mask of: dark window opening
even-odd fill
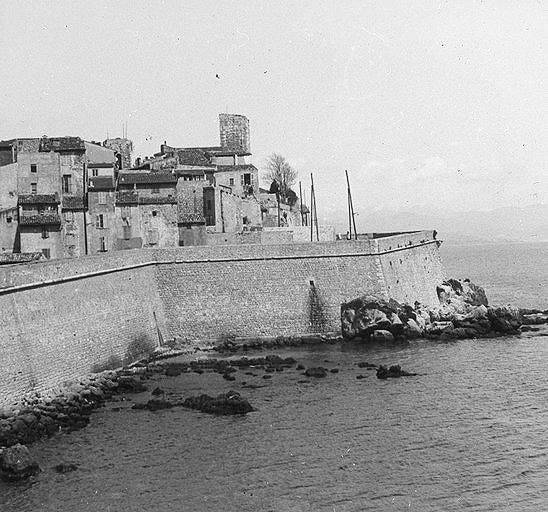
[[[100,237],[99,240],[99,246],[100,244],[99,252],[106,252],[106,242],[105,237]]]
[[[98,175],[98,169],[92,169],[92,175],[93,177],[97,177]]]
[[[31,183],[31,194],[36,195],[37,193],[37,183]]]
[[[42,226],[41,232],[41,236],[44,240],[45,239],[49,238],[49,232],[47,226]]]
[[[62,192],[66,194],[70,194],[72,190],[71,175],[63,175],[62,182]]]
[[[157,216],[158,212],[156,211],[152,211],[152,216],[155,217]]]
[[[42,254],[48,259],[50,259],[50,249],[46,248],[45,248],[41,250]]]
[[[130,240],[131,238],[131,226],[127,225],[123,226],[123,238],[126,240]]]
[[[9,216],[6,218],[6,222],[9,223],[11,223],[13,219],[11,218],[13,217]]]
[[[246,173],[242,176],[244,176],[244,185],[251,185],[251,175],[250,173]]]
[[[32,173],[36,173],[37,171],[37,165],[35,164],[31,164],[30,168],[31,172]]]
[[[242,220],[244,225],[247,225],[248,223],[248,217],[246,216],[244,216]]]
[[[229,184],[230,186],[234,186],[234,178],[230,178],[229,180]]]

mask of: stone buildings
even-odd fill
[[[8,192],[0,197],[0,210],[11,212],[9,223],[6,213],[6,223],[11,226],[0,225],[1,252],[6,253],[41,253],[47,258],[76,257],[89,253],[88,238],[89,218],[87,204],[88,172],[96,166],[106,169],[109,174],[113,174],[116,160],[116,152],[98,144],[85,142],[79,137],[45,137],[14,139],[0,142],[0,188]]]
[[[260,189],[258,169],[247,160],[251,156],[249,121],[244,115],[219,114],[220,145],[204,147],[174,147],[164,143],[153,157],[138,160],[131,166],[132,141],[124,138],[107,139],[103,143],[87,142],[78,137],[45,137],[0,141],[0,253],[40,254],[47,258],[73,257],[124,249],[241,243],[266,243],[278,241],[292,241],[292,230],[302,225],[299,208],[277,203],[276,195]]]

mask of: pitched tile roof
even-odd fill
[[[210,160],[202,149],[196,148],[189,148],[187,149],[183,149],[177,150],[177,156],[179,164],[184,165],[206,165],[210,164]]]
[[[39,151],[43,152],[54,151],[58,152],[71,151],[78,151],[85,152],[85,147],[84,143],[80,137],[54,137],[52,138],[44,137],[40,139],[39,147]]]
[[[95,177],[90,177],[89,182],[89,192],[103,191],[108,190],[114,190],[114,182],[113,177],[109,176],[97,176]]]
[[[236,171],[242,171],[240,172],[250,171],[248,172],[258,171],[258,170],[254,165],[250,164],[241,164],[239,165],[218,165],[217,168],[217,172]]]
[[[115,162],[110,163],[104,162],[98,163],[94,163],[90,162],[89,164],[88,162],[88,168],[113,168],[115,164],[113,163]]]
[[[18,200],[18,204],[59,204],[59,199],[57,193],[53,194],[39,194],[23,195],[19,195]]]
[[[63,196],[62,201],[62,209],[75,210],[79,210],[84,208],[84,202],[83,197],[75,196]]]
[[[32,252],[30,253],[0,253],[0,265],[7,264],[27,263],[29,262],[38,261],[45,258],[41,252]]]
[[[118,179],[119,184],[159,184],[168,183],[176,184],[178,179],[177,176],[171,173],[159,172],[128,172],[126,173],[120,173]]]
[[[126,205],[149,204],[177,204],[177,197],[156,196],[158,197],[148,196],[142,196],[137,193],[133,192],[117,192],[115,202],[116,206]]]

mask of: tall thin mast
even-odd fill
[[[316,227],[316,238],[319,242],[319,231],[317,215],[317,210],[315,194],[314,187],[313,176],[311,172],[311,242],[313,239],[313,225],[315,221]]]
[[[349,221],[349,234],[352,239],[352,229],[354,232],[354,237],[357,241],[357,232],[355,222],[355,216],[352,199],[350,186],[349,181],[348,172],[349,171],[345,170],[346,179],[347,183],[348,203]]]
[[[302,192],[301,181],[299,181],[299,193],[300,205],[300,209],[301,225],[304,225],[303,212],[303,203]]]

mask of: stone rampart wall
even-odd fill
[[[372,294],[386,298],[391,293],[416,295],[415,299],[426,302],[430,289],[434,295],[439,273],[422,264],[425,257],[439,262],[436,244],[412,235],[413,243],[425,240],[425,245],[381,254],[388,240],[373,240],[304,244],[211,246],[121,251],[75,259],[58,260],[0,268],[0,378],[1,402],[13,402],[30,390],[45,390],[82,376],[110,361],[126,362],[137,357],[140,350],[155,345],[158,340],[155,317],[164,337],[177,337],[191,347],[234,336],[273,336],[340,331],[340,304],[363,294]],[[404,258],[397,271],[390,269],[390,262],[401,254]],[[407,269],[417,274],[406,275]]]

